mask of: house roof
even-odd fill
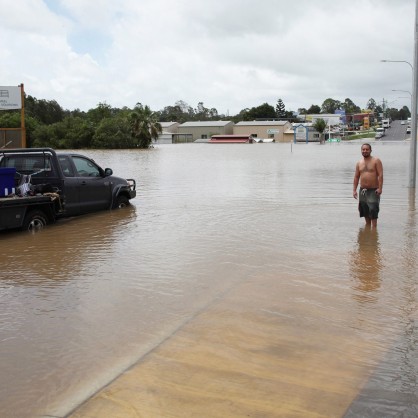
[[[298,122],[296,123],[292,123],[292,126],[293,128],[301,126],[306,127],[311,127],[313,125],[312,122]]]
[[[180,125],[180,127],[208,127],[225,126],[232,123],[231,121],[199,121],[195,122],[186,122]]]
[[[236,126],[283,126],[289,123],[288,121],[241,121],[236,124]]]
[[[160,122],[161,126],[163,129],[166,128],[170,127],[174,125],[179,125],[179,123],[177,122]]]

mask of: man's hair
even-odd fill
[[[361,148],[366,145],[367,146],[371,149],[369,150],[372,151],[372,148],[370,144],[368,143],[363,143],[361,147]]]

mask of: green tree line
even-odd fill
[[[139,103],[132,109],[126,107],[120,108],[114,108],[105,103],[100,103],[94,108],[87,111],[75,110],[65,110],[54,100],[37,99],[27,94],[25,98],[25,119],[27,147],[50,147],[60,149],[102,148],[107,149],[138,148],[148,148],[162,131],[161,122],[174,122],[183,123],[187,121],[231,120],[236,123],[242,121],[280,119],[294,121],[299,121],[297,115],[332,113],[339,109],[343,109],[347,113],[357,113],[362,110],[348,98],[343,102],[329,98],[324,101],[322,105],[311,105],[309,109],[302,108],[296,113],[286,110],[283,100],[279,98],[275,107],[267,103],[250,108],[243,109],[235,116],[219,114],[216,108],[207,108],[202,101],[194,108],[183,101],[178,101],[172,106],[167,106],[158,111],[152,111],[149,106]],[[395,109],[382,109],[374,99],[370,99],[366,106],[378,115],[384,111],[393,119],[405,119],[411,115],[407,106],[399,110]],[[18,128],[21,124],[19,111],[1,111],[0,116],[0,128]]]

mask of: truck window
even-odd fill
[[[90,160],[80,157],[75,157],[77,156],[73,157],[73,161],[77,171],[77,175],[83,177],[101,177],[100,171],[97,165],[96,165]]]
[[[15,167],[17,172],[22,172],[34,174],[41,171],[48,172],[52,171],[51,161],[49,156],[37,155],[20,155],[4,156],[1,161],[1,167]]]
[[[61,167],[61,169],[65,177],[74,177],[74,172],[73,168],[69,159],[69,157],[65,156],[59,156],[58,160]]]

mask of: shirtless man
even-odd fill
[[[363,157],[356,165],[353,186],[353,196],[356,200],[359,196],[359,204],[358,206],[360,217],[364,217],[367,226],[377,227],[377,222],[379,210],[380,196],[382,194],[383,180],[383,166],[380,159],[371,156],[372,149],[370,144],[366,143],[362,145],[361,150]],[[359,194],[358,196],[357,189],[360,182],[360,187]]]

